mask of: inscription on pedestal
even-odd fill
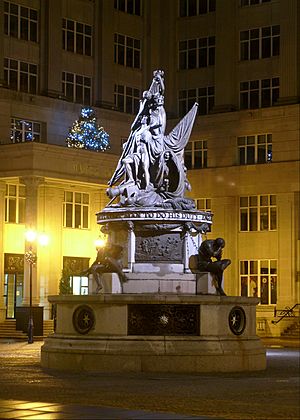
[[[176,222],[182,222],[205,223],[212,224],[212,218],[211,213],[197,210],[190,211],[162,210],[145,209],[143,210],[130,210],[125,208],[119,209],[113,209],[109,208],[104,211],[97,213],[97,223],[101,224],[104,223],[116,221],[147,221],[156,221],[165,223]]]
[[[151,335],[155,336],[164,335],[189,335],[196,336],[200,335],[199,328],[199,322],[200,316],[199,305],[159,304],[128,304],[128,335]]]

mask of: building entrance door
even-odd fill
[[[5,305],[6,303],[6,318],[15,319],[16,306],[21,306],[23,299],[23,285],[24,283],[23,274],[17,273],[11,274],[5,274],[4,295],[6,300]]]
[[[14,319],[16,316],[16,307],[21,306],[23,302],[24,286],[24,255],[20,254],[4,254],[4,293],[6,308],[6,318],[10,318]]]

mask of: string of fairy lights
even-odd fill
[[[75,121],[69,131],[66,141],[68,147],[78,148],[91,150],[96,151],[103,151],[107,150],[110,146],[109,137],[108,133],[103,128],[98,125],[95,111],[91,107],[81,108],[80,116],[79,119]]]

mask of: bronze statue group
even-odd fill
[[[201,244],[198,250],[197,261],[197,272],[211,272],[215,281],[216,295],[226,295],[222,287],[223,275],[224,270],[231,264],[231,259],[222,259],[222,254],[225,244],[224,238],[218,238],[214,240],[204,240]],[[92,275],[93,279],[97,285],[96,289],[96,293],[100,293],[104,292],[104,287],[102,279],[102,275],[106,273],[117,273],[121,284],[127,281],[126,275],[123,271],[122,258],[122,246],[115,244],[110,244],[98,249],[96,260],[92,264],[89,269],[83,272],[82,275]]]

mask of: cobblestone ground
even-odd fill
[[[0,341],[0,399],[7,400],[11,399],[34,402],[38,401],[63,404],[75,404],[89,406],[116,407],[139,410],[149,410],[153,412],[171,412],[191,416],[201,416],[228,419],[300,419],[299,386],[299,349],[283,348],[267,349],[268,361],[267,371],[262,372],[182,375],[176,374],[96,374],[74,374],[42,370],[40,363],[40,353],[41,341],[32,344]]]

